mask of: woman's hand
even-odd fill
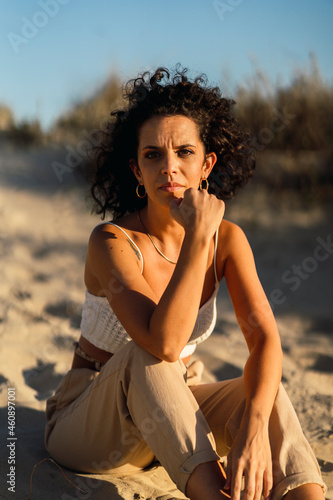
[[[273,485],[271,451],[268,433],[268,424],[265,425],[259,422],[244,418],[239,431],[228,455],[227,476],[226,490],[231,489],[231,500],[239,500],[242,484],[242,479],[244,475],[244,489],[243,500],[260,500],[262,493],[264,496],[264,500],[268,499]]]
[[[170,214],[185,230],[185,232],[195,232],[201,234],[209,239],[214,235],[222,220],[225,209],[225,205],[223,201],[218,199],[215,195],[210,194],[207,192],[191,188],[184,191],[184,198],[174,199],[170,202]]]

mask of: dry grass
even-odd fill
[[[275,85],[257,68],[250,79],[236,90],[236,113],[239,120],[253,135],[255,139],[254,146],[258,151],[279,149],[291,151],[332,149],[331,140],[333,133],[333,85],[325,82],[320,73],[315,57],[311,55],[308,67],[295,69],[291,82],[288,86]],[[97,91],[91,98],[73,105],[71,109],[57,120],[47,138],[51,141],[62,141],[66,143],[79,140],[84,130],[91,131],[100,128],[108,117],[112,109],[121,104],[121,83],[117,75],[112,75],[102,88]],[[0,104],[0,130],[10,129],[14,141],[26,135],[32,141],[35,134],[37,143],[42,133],[39,121],[17,123],[8,107]]]
[[[292,151],[332,149],[333,115],[333,85],[325,82],[320,73],[315,57],[311,55],[309,67],[295,70],[291,83],[287,86],[275,86],[258,69],[246,86],[239,87],[236,97],[237,105],[237,115],[241,123],[247,127],[258,141],[259,145],[265,149],[279,149]]]
[[[97,93],[88,100],[76,104],[63,116],[58,119],[50,133],[50,137],[53,141],[60,142],[64,141],[71,142],[72,140],[77,141],[81,139],[83,130],[90,131],[102,128],[110,113],[121,101],[121,83],[117,76],[113,75]]]
[[[14,123],[14,116],[10,108],[6,105],[0,104],[0,131],[5,131],[9,129]]]
[[[257,181],[271,192],[281,193],[284,189],[292,190],[307,199],[327,199],[332,196],[333,186],[333,150],[331,140],[333,133],[333,85],[325,82],[320,73],[315,57],[311,55],[308,67],[296,69],[288,86],[274,85],[258,68],[246,84],[236,90],[235,99],[237,103],[235,112],[239,120],[253,135],[253,146],[257,154]],[[57,143],[76,146],[82,144],[89,134],[95,133],[97,129],[102,128],[112,109],[121,106],[121,83],[118,75],[113,75],[98,92],[89,99],[77,103],[65,114],[56,121],[50,133],[44,134],[38,121],[16,123],[8,106],[0,105],[0,134],[4,135],[16,144],[23,146]]]

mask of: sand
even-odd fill
[[[100,219],[90,214],[81,183],[77,179],[75,170],[66,173],[62,182],[56,177],[52,164],[55,158],[64,162],[65,150],[21,151],[4,149],[0,156],[0,395],[1,463],[0,498],[28,500],[30,493],[30,478],[35,464],[48,456],[43,444],[45,402],[71,364],[73,340],[79,337],[80,312],[84,296],[83,267],[88,236]],[[226,218],[242,225],[253,248],[259,275],[274,309],[280,331],[284,353],[283,381],[298,414],[304,431],[314,450],[329,488],[327,499],[333,500],[333,430],[332,425],[333,387],[333,292],[332,281],[333,257],[328,248],[333,225],[327,216],[328,207],[319,207],[287,209],[281,197],[278,204],[271,196],[255,193],[253,186],[227,207]],[[66,480],[62,472],[50,461],[43,461],[34,472],[32,500],[104,499],[177,499],[186,498],[175,487],[162,467],[157,464],[146,471],[125,477],[81,475],[65,469],[67,477],[87,494],[82,493]],[[240,375],[247,357],[245,342],[236,323],[226,288],[222,284],[218,298],[218,322],[214,335],[197,349],[196,354],[205,364],[204,380],[217,380]],[[15,398],[16,419],[15,436],[10,437],[7,425],[8,409],[8,395]],[[15,469],[10,470],[10,459],[15,459]],[[16,491],[9,491],[11,478]]]

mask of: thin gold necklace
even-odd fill
[[[157,247],[148,231],[147,230],[140,216],[139,211],[137,211],[137,216],[143,227],[146,233],[152,244],[158,253],[166,260],[170,263],[176,265],[174,264],[178,263],[171,260],[166,256],[163,254],[161,250]]]

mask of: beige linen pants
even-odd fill
[[[45,435],[46,448],[52,457],[59,463],[73,470],[92,473],[125,473],[143,468],[149,465],[157,458],[180,490],[185,493],[187,480],[195,467],[201,463],[217,460],[226,455],[237,433],[245,406],[244,384],[242,378],[207,384],[189,386],[186,382],[186,369],[182,361],[170,363],[159,360],[131,341],[119,350],[105,365],[99,373],[89,369],[71,369],[47,403],[47,425]],[[272,499],[281,499],[289,490],[306,483],[316,482],[325,488],[316,459],[303,434],[295,412],[282,386],[280,386],[270,420],[270,436],[273,459],[274,487]]]

